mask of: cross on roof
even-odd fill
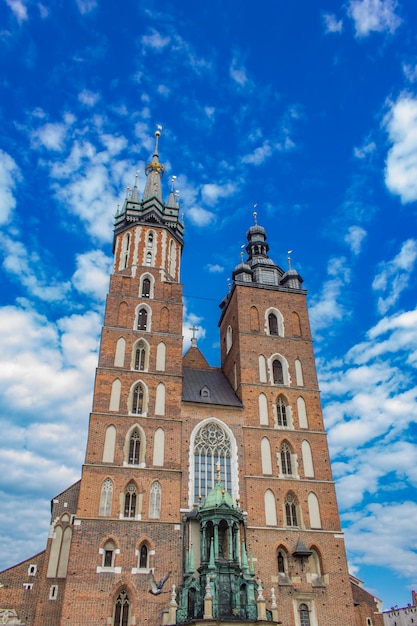
[[[190,327],[190,329],[193,333],[193,336],[191,340],[192,346],[195,347],[196,345],[197,340],[196,338],[196,334],[199,328],[194,325],[193,327]]]

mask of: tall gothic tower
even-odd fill
[[[293,268],[285,272],[271,260],[265,230],[256,223],[247,230],[247,258],[233,270],[233,284],[220,306],[221,368],[211,368],[193,339],[190,349],[182,357],[182,290],[179,277],[184,230],[173,188],[164,204],[160,183],[165,170],[159,158],[157,131],[154,155],[146,168],[147,180],[142,200],[135,185],[115,219],[114,266],[107,299],[85,461],[80,481],[53,499],[51,527],[46,551],[0,574],[0,582],[8,581],[8,597],[0,590],[0,609],[8,603],[16,615],[15,623],[30,626],[81,626],[90,625],[133,626],[192,623],[281,623],[287,626],[355,626],[353,603],[320,402],[306,300],[301,277]],[[33,592],[30,599],[17,591],[23,579]],[[152,585],[170,573],[162,589]]]

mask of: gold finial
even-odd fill
[[[255,227],[257,224],[257,212],[256,210],[253,212],[254,222]],[[253,206],[254,210],[255,209],[257,208],[257,204],[256,202]]]
[[[290,255],[292,254],[293,250],[288,250],[287,254],[288,254],[287,258],[288,264],[288,270],[291,270],[291,257]]]
[[[217,477],[216,479],[219,484],[220,480],[220,461],[217,461],[216,464],[216,469]]]

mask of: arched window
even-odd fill
[[[277,400],[277,406],[276,404],[277,412],[277,423],[279,427],[288,427],[288,422],[287,407],[286,402],[283,396],[279,396]]]
[[[283,577],[288,575],[288,554],[285,548],[281,546],[281,547],[278,548],[277,553],[277,567],[279,576]]]
[[[161,497],[162,491],[160,483],[156,480],[152,485],[150,492],[149,517],[151,519],[159,519],[161,510]]]
[[[134,367],[133,369],[140,371],[144,371],[145,369],[145,363],[146,351],[145,344],[142,342],[138,342],[140,343],[136,344],[134,362]]]
[[[145,308],[141,308],[138,312],[137,325],[137,330],[141,330],[146,331],[148,330],[148,313],[146,309]]]
[[[310,626],[310,622],[309,611],[308,606],[303,603],[299,605],[300,625],[301,626]]]
[[[124,236],[123,242],[121,260],[121,269],[124,269],[128,267],[129,256],[130,240],[130,233],[126,233],[125,238]]]
[[[149,232],[148,234],[147,241],[147,247],[151,249],[153,248],[154,238],[154,234],[153,232]]]
[[[288,476],[292,475],[292,466],[291,451],[289,446],[286,442],[281,445],[280,452],[281,470],[282,474]]]
[[[310,547],[311,553],[309,560],[311,577],[312,583],[317,582],[321,579],[322,573],[320,553],[315,547]]]
[[[139,383],[134,386],[132,397],[132,408],[131,412],[134,414],[143,414],[145,411],[145,393],[143,385]]]
[[[176,268],[176,249],[175,244],[173,240],[170,241],[169,250],[168,269],[168,273],[174,278],[175,278]]]
[[[102,484],[100,500],[99,513],[100,516],[110,516],[111,512],[113,492],[113,483],[111,479],[107,478]]]
[[[129,626],[130,603],[128,595],[126,591],[122,590],[119,594],[116,600],[114,610],[114,615],[113,626]]]
[[[141,438],[138,429],[135,429],[131,434],[129,444],[129,456],[128,463],[136,465],[140,463],[140,450]]]
[[[269,334],[272,335],[278,335],[278,321],[276,316],[275,313],[269,313],[268,318],[268,322]]]
[[[112,540],[108,540],[105,544],[102,553],[102,568],[114,568],[115,549],[115,545]]]
[[[146,266],[152,266],[152,251],[151,253],[150,251],[146,253]]]
[[[230,325],[227,327],[226,336],[226,352],[228,353],[230,350],[232,346],[232,329]]]
[[[286,498],[285,503],[285,507],[286,523],[288,527],[298,527],[297,511],[297,507],[295,498],[293,494],[289,493]]]
[[[219,422],[209,421],[199,428],[195,436],[194,443],[194,503],[199,502],[199,496],[205,498],[210,490],[214,487],[216,480],[216,463],[220,462],[220,477],[225,490],[233,495],[232,488],[232,472],[231,465],[232,447],[230,438],[226,430]]]
[[[273,383],[276,384],[284,384],[283,366],[282,365],[281,361],[278,359],[274,359],[272,363]]]
[[[141,296],[145,298],[149,298],[150,296],[151,283],[150,279],[146,277],[146,278],[143,279],[142,284]]]
[[[124,517],[129,518],[134,518],[136,513],[137,490],[135,483],[130,482],[126,489],[124,503]]]
[[[148,546],[146,543],[142,543],[139,550],[139,569],[148,569],[149,567],[149,551]]]

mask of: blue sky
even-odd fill
[[[145,187],[144,167],[151,154],[156,124],[163,125],[159,154],[167,169],[163,184],[167,195],[173,174],[187,228],[182,267],[185,299],[185,346],[189,345],[191,324],[200,326],[199,346],[213,365],[218,365],[218,304],[224,295],[257,203],[258,220],[267,230],[271,258],[285,269],[288,249],[307,289],[324,411],[350,568],[384,603],[384,608],[407,605],[417,584],[417,395],[416,220],[417,194],[417,4],[411,0],[266,1],[154,2],[75,0],[0,0],[0,241],[1,259],[0,308],[0,569],[42,550],[46,542],[50,499],[78,478],[84,454],[98,344],[111,261],[112,220],[138,170],[138,187]]]

